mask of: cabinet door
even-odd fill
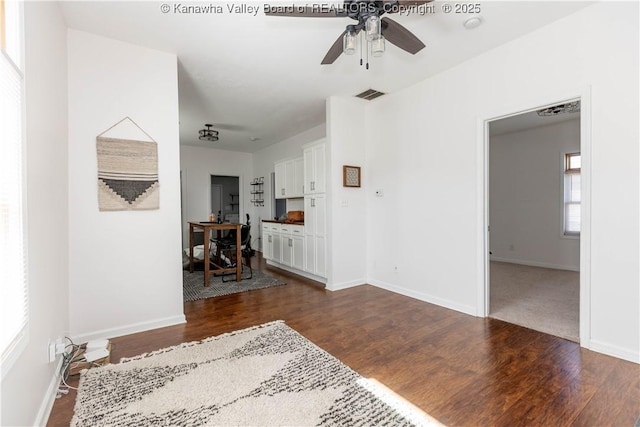
[[[303,197],[304,191],[303,193],[304,181],[304,160],[302,157],[294,160],[294,179],[292,191],[292,197]]]
[[[288,198],[294,197],[295,176],[294,161],[293,160],[285,162],[285,196]]]
[[[304,226],[304,236],[313,236],[315,233],[315,196],[304,196],[304,213],[305,217]]]
[[[318,194],[318,195],[313,196],[312,206],[313,204],[314,230],[314,234],[317,236],[326,236],[326,194]]]
[[[315,236],[305,236],[304,243],[304,270],[310,273],[315,274],[316,263]]]
[[[292,235],[292,242],[293,245],[292,250],[292,267],[300,270],[304,270],[305,266],[304,261],[304,237],[301,235]]]
[[[272,260],[280,263],[282,259],[282,254],[281,235],[279,234],[273,234],[272,239]]]
[[[272,260],[273,246],[273,235],[269,232],[263,232],[263,242],[262,246],[263,254],[263,258],[267,260]]]
[[[316,262],[314,275],[315,274],[322,277],[326,277],[326,241],[325,237],[321,236],[315,236],[315,262]]]
[[[313,158],[313,148],[308,148],[303,151],[303,169],[304,167],[303,178],[304,194],[312,194],[311,185],[312,180],[313,182],[314,173],[313,169],[314,165]]]
[[[313,193],[323,193],[326,191],[325,154],[325,144],[319,144],[313,148],[314,177],[313,184]]]
[[[293,252],[293,246],[292,237],[289,235],[281,235],[282,251],[282,257],[281,261],[283,265],[292,266]]]
[[[286,167],[284,162],[275,164],[275,198],[277,199],[286,198]]]

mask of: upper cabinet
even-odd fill
[[[304,166],[304,194],[315,194],[324,193],[326,189],[325,155],[325,143],[322,143],[305,148],[303,152]]]
[[[303,164],[303,157],[291,160],[283,161],[275,164],[275,199],[294,198],[299,198],[303,197],[303,185],[304,181]]]

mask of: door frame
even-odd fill
[[[591,206],[591,163],[592,159],[591,140],[591,87],[587,86],[561,93],[552,94],[540,99],[536,99],[506,107],[477,119],[477,140],[479,148],[477,158],[477,189],[478,211],[482,213],[478,217],[478,262],[477,267],[478,277],[483,278],[478,281],[476,306],[478,317],[487,317],[489,313],[490,292],[489,221],[489,123],[494,121],[570,101],[581,101],[580,134],[580,146],[582,162],[581,169],[581,222],[580,245],[580,302],[579,315],[580,345],[590,349],[591,323]]]

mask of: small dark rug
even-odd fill
[[[244,277],[249,277],[249,269],[243,270],[243,280],[236,282],[229,276],[225,277],[226,282],[222,283],[222,276],[215,276],[211,275],[210,286],[205,288],[204,285],[204,271],[194,271],[192,274],[187,271],[183,271],[183,295],[184,301],[194,301],[219,296],[283,285],[287,284],[254,269],[251,280]]]

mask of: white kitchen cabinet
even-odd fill
[[[303,157],[295,159],[279,162],[275,164],[275,198],[279,199],[288,198],[296,198],[303,197],[304,173],[304,166]]]
[[[262,254],[264,259],[268,260],[272,260],[273,244],[273,235],[268,224],[263,222],[262,231]]]
[[[326,192],[326,173],[325,169],[326,165],[325,154],[325,143],[321,143],[305,148],[303,152],[304,170],[304,194],[318,194]]]
[[[291,187],[291,191],[292,197],[300,197],[300,198],[304,196],[304,163],[303,156],[294,160],[294,175],[293,184]]]
[[[281,236],[280,223],[264,222],[262,227],[263,233],[263,257],[268,260],[272,260],[277,262],[281,262],[282,255],[281,248],[282,248],[281,241]]]
[[[321,277],[326,277],[326,198],[326,194],[306,195],[304,202],[305,210],[304,238],[304,249],[305,271]]]
[[[275,163],[275,198],[278,199],[286,198],[286,162]]]
[[[302,225],[282,224],[280,229],[281,259],[281,264],[300,270],[304,270],[304,228]]]
[[[281,263],[287,266],[292,266],[292,253],[291,230],[291,224],[281,224],[281,231],[280,235],[281,239]]]
[[[299,270],[304,270],[305,266],[304,253],[304,226],[300,225],[294,225],[291,230],[292,252],[292,262],[291,267],[295,268]]]

